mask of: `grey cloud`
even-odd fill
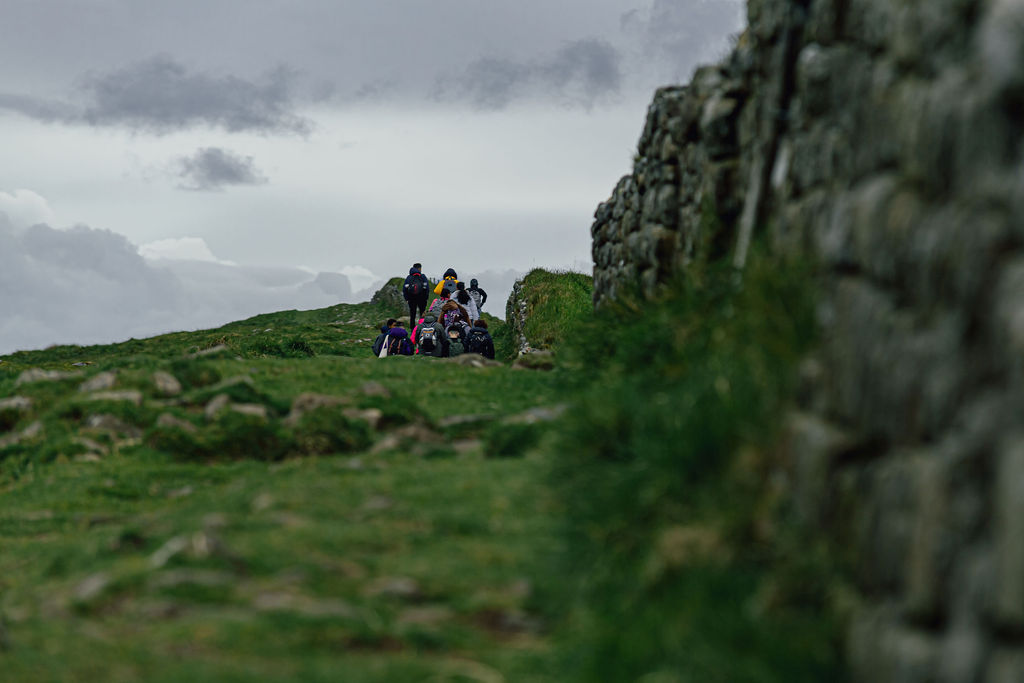
[[[622,82],[621,57],[618,51],[606,41],[595,39],[586,39],[569,43],[545,60],[527,62],[494,58],[484,58],[471,63],[460,77],[440,79],[435,95],[436,99],[466,101],[485,109],[500,109],[519,99],[534,97],[554,98],[571,105],[591,106],[618,93]]]
[[[642,58],[659,70],[664,78],[680,81],[688,79],[697,64],[717,58],[726,50],[728,36],[739,31],[743,27],[745,3],[740,0],[655,0],[649,8],[633,10],[622,15],[621,27],[640,47]]]
[[[186,67],[167,56],[157,56],[102,75],[93,75],[84,80],[84,89],[94,101],[84,114],[84,119],[94,125],[120,125],[135,129],[164,133],[200,125],[222,128],[230,132],[250,131],[268,133],[290,133],[307,134],[311,128],[310,122],[292,112],[290,87],[293,76],[287,69],[279,68],[266,76],[260,84],[232,76],[213,76],[205,73],[189,72]]]
[[[221,191],[225,186],[238,185],[258,185],[267,183],[267,178],[257,169],[251,156],[240,156],[230,151],[215,147],[200,148],[190,157],[182,157],[174,163],[176,174],[182,181],[179,188],[196,191]]]
[[[280,67],[269,73],[259,83],[234,76],[216,76],[200,72],[192,72],[169,56],[158,56],[99,74],[89,74],[80,79],[81,104],[76,104],[11,93],[0,93],[0,107],[41,121],[91,125],[97,127],[123,127],[131,130],[162,134],[201,126],[224,129],[229,132],[251,132],[307,135],[312,129],[311,122],[295,113],[291,91],[295,75],[286,68]]]
[[[212,327],[268,311],[327,307],[352,296],[348,278],[339,272],[314,275],[297,268],[257,268],[191,261],[160,261],[158,265],[142,258],[134,245],[121,235],[80,225],[63,231],[41,223],[22,231],[16,230],[5,214],[0,211],[0,290],[6,294],[0,298],[0,354],[58,343],[87,345],[182,330]]]
[[[74,107],[68,104],[30,96],[7,93],[0,93],[0,110],[6,109],[43,122],[68,121],[75,119],[79,114]]]

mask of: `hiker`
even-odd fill
[[[378,354],[378,358],[384,358],[390,356],[400,356],[398,355],[411,356],[414,352],[414,348],[407,331],[397,324],[388,331],[384,344]]]
[[[413,341],[416,346],[416,354],[426,357],[448,357],[448,343],[443,326],[438,321],[434,315],[428,313],[414,332]]]
[[[450,280],[457,284],[458,284],[458,277],[456,271],[449,267],[445,272],[441,281],[440,280],[434,290],[434,294],[441,295],[445,283]]]
[[[465,287],[464,283],[457,283],[457,291],[454,300],[466,309],[471,323],[480,318],[480,313],[475,302]]]
[[[467,327],[471,325],[471,320],[466,309],[455,300],[450,299],[441,306],[441,315],[439,320],[446,330],[454,324],[459,323]]]
[[[445,303],[447,303],[456,292],[456,283],[452,280],[443,280],[440,284],[442,287],[438,297],[431,302],[427,310],[427,314],[434,314],[439,320],[441,317],[441,309]]]
[[[481,319],[476,321],[467,334],[464,345],[466,353],[476,353],[494,361],[495,355],[493,340],[489,332],[487,322]]]
[[[470,288],[467,290],[469,294],[473,299],[478,311],[482,311],[482,308],[487,299],[487,294],[483,289],[479,288],[477,279],[473,278],[470,282]]]
[[[414,263],[403,285],[403,296],[408,304],[410,311],[410,329],[414,329],[418,318],[425,313],[429,294],[429,281],[422,273],[422,264]]]
[[[381,332],[374,341],[372,346],[374,355],[379,356],[383,344],[388,334],[389,330],[396,326],[399,322],[393,318],[389,318],[385,324],[381,326],[380,330]]]

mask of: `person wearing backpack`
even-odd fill
[[[449,267],[445,272],[441,281],[439,281],[434,290],[434,294],[440,295],[447,281],[451,280],[454,284],[458,284],[458,277],[456,271]]]
[[[448,357],[455,357],[465,353],[466,331],[470,328],[461,319],[454,322],[444,329],[448,344]]]
[[[448,357],[448,341],[443,327],[434,315],[428,313],[421,322],[415,331],[413,340],[416,346],[416,353],[421,356],[442,357]]]
[[[407,331],[398,325],[389,329],[386,339],[382,348],[378,355],[379,358],[384,358],[390,356],[411,356],[414,352],[414,348]]]
[[[436,318],[440,319],[442,314],[442,307],[451,300],[456,291],[456,286],[455,281],[445,280],[441,283],[442,287],[438,297],[431,302],[427,310],[427,314],[433,314]]]
[[[464,283],[457,284],[457,291],[454,300],[462,306],[467,311],[471,323],[479,319],[480,314],[475,302],[470,295],[464,288]]]
[[[447,330],[454,323],[459,322],[468,327],[471,322],[469,315],[465,308],[454,300],[449,300],[441,306],[441,315],[439,321]]]
[[[477,279],[473,278],[470,282],[470,287],[467,291],[473,299],[478,311],[482,311],[482,308],[487,299],[487,294],[483,289],[479,288]]]
[[[379,334],[373,343],[373,352],[375,356],[379,356],[381,349],[390,329],[398,325],[398,321],[393,318],[389,318],[385,324],[380,328],[381,334]]]
[[[494,361],[495,353],[493,339],[490,335],[486,321],[481,319],[476,321],[474,325],[467,334],[464,346],[467,353],[476,353]]]
[[[403,285],[403,296],[409,306],[410,312],[410,329],[413,329],[419,316],[425,313],[429,294],[429,281],[422,273],[422,267],[421,263],[414,263]]]

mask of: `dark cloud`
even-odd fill
[[[196,191],[219,191],[228,186],[266,184],[267,178],[256,168],[252,156],[240,156],[230,151],[215,147],[199,148],[193,156],[179,158],[174,165],[176,174],[181,180],[179,188]]]
[[[740,0],[654,0],[649,8],[632,10],[621,17],[622,29],[640,45],[643,58],[658,69],[667,78],[677,81],[687,80],[697,64],[715,59],[725,52],[729,37],[743,27],[745,3]]]
[[[68,121],[76,118],[79,114],[71,105],[30,96],[6,93],[0,93],[0,110],[6,109],[43,122]]]
[[[310,130],[310,122],[294,113],[290,89],[293,73],[281,67],[268,74],[261,82],[251,82],[235,76],[217,76],[191,71],[168,56],[158,56],[104,74],[88,76],[84,81],[84,89],[93,101],[84,114],[85,120],[94,125],[119,126],[159,133],[165,133],[202,125],[222,128],[230,132],[250,131],[268,133],[290,133],[307,134]]]
[[[168,56],[158,56],[99,74],[93,73],[80,78],[81,103],[77,105],[19,94],[0,93],[0,107],[41,121],[71,124],[83,123],[97,127],[122,127],[136,131],[164,134],[196,127],[220,128],[229,132],[250,132],[307,135],[312,129],[311,122],[295,113],[291,91],[295,75],[283,66],[274,70],[257,82],[231,76],[216,76],[201,72],[190,72],[188,68]]]
[[[603,40],[585,39],[567,44],[547,59],[529,62],[495,58],[484,58],[471,63],[460,77],[440,79],[435,95],[436,99],[466,101],[485,109],[502,109],[518,99],[538,98],[554,98],[565,104],[589,107],[618,93],[623,79],[620,54],[612,45]]]

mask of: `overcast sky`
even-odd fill
[[[696,64],[718,58],[743,21],[741,0],[229,0],[5,0],[0,37],[0,253],[0,353],[57,342],[89,343],[216,324],[277,308],[324,306],[422,261],[432,277],[453,265],[464,278],[540,266],[590,269],[589,230],[593,210],[629,168],[653,88],[687,79]],[[489,309],[503,316],[503,300]]]

